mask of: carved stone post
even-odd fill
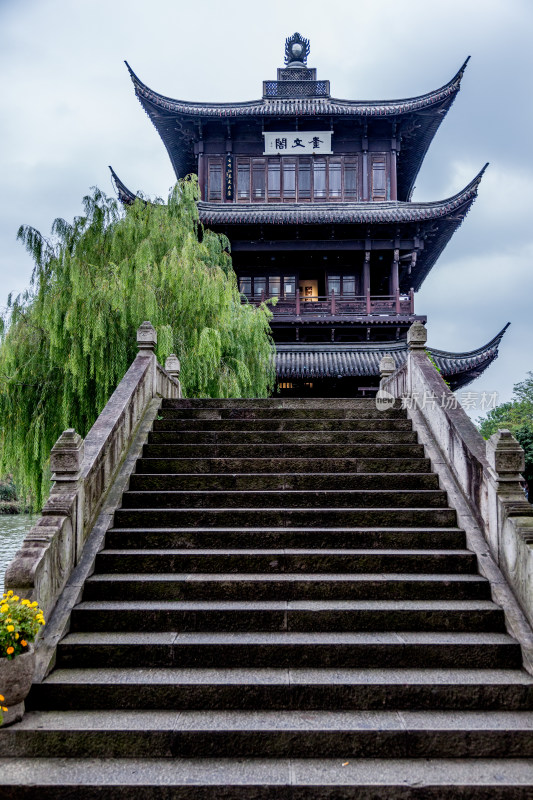
[[[410,327],[407,334],[407,342],[410,351],[415,351],[424,350],[427,342],[427,331],[424,325],[420,322],[416,321]]]
[[[180,372],[180,362],[175,354],[170,354],[167,358],[165,362],[165,369],[168,374],[172,377],[179,380]]]
[[[416,396],[415,392],[419,391],[419,387],[417,387],[417,367],[422,359],[428,359],[425,350],[427,339],[427,330],[421,322],[417,321],[410,326],[407,335],[407,342],[409,351],[407,358],[406,392],[411,397]]]
[[[84,441],[80,435],[73,429],[68,429],[63,432],[54,445],[51,451],[50,458],[50,469],[57,488],[64,488],[62,484],[74,482],[78,480],[80,476],[84,453]]]
[[[530,503],[526,500],[522,486],[522,472],[525,466],[524,450],[509,430],[500,428],[486,443],[486,455],[489,466],[489,495],[487,507],[488,518],[486,521],[489,534],[489,542],[493,554],[504,571],[514,581],[514,575],[520,543],[516,533],[516,529],[523,529],[527,540],[533,531],[533,509]],[[526,587],[527,579],[520,594],[532,595],[533,587]]]
[[[525,467],[525,457],[523,448],[508,429],[499,429],[497,433],[493,434],[486,443],[486,454],[491,470],[491,475],[498,484],[498,490],[504,492],[509,496],[516,496],[520,501],[524,496],[521,486],[522,474]]]
[[[46,517],[65,517],[70,520],[74,540],[73,545],[73,564],[77,563],[84,541],[84,498],[82,474],[82,467],[84,456],[84,439],[73,429],[66,429],[60,436],[52,448],[50,456],[50,469],[54,483],[48,499],[42,510],[42,515]]]
[[[152,324],[148,321],[144,321],[137,331],[137,344],[139,351],[139,355],[148,357],[152,359],[152,397],[157,396],[157,362],[155,354],[157,343],[157,333]]]
[[[384,381],[394,373],[396,368],[393,357],[389,355],[382,356],[379,367],[380,369],[380,388],[382,388]]]
[[[138,329],[137,332],[137,345],[141,354],[145,353],[148,355],[155,352],[157,344],[157,333],[152,324],[148,321],[144,321]]]
[[[170,354],[167,358],[165,362],[165,370],[176,382],[178,384],[177,389],[177,397],[181,399],[181,385],[179,380],[180,374],[180,362],[175,354]]]

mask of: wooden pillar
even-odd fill
[[[366,202],[369,198],[368,166],[368,145],[367,126],[365,122],[362,140],[362,149],[363,153],[362,160],[362,198]]]
[[[366,313],[370,315],[370,250],[365,250],[365,258],[363,270],[363,290],[365,298],[366,306]]]
[[[410,313],[413,314],[414,314],[414,288],[411,287],[410,292]]]
[[[393,123],[392,132],[390,158],[390,200],[395,201],[397,200],[397,150],[396,127],[396,123]]]
[[[203,150],[203,141],[199,141],[198,166],[198,178],[200,194],[200,199],[205,201],[207,198],[206,194],[205,175],[205,156]]]
[[[395,148],[391,149],[390,166],[390,201],[397,201],[397,152]]]
[[[335,315],[336,313],[336,307],[335,292],[333,288],[331,291],[331,315]]]
[[[394,258],[392,263],[391,276],[391,293],[395,301],[396,313],[399,313],[400,309],[399,290],[399,250],[395,249],[394,252]]]
[[[300,298],[299,287],[295,287],[296,293],[295,299],[296,301],[296,306],[295,310],[296,312],[296,316],[300,317]]]

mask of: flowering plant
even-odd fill
[[[41,626],[45,624],[43,614],[35,600],[32,604],[28,599],[21,599],[10,590],[0,600],[0,658],[5,657],[9,660],[26,651],[29,642],[33,642]]]
[[[1,704],[6,701],[5,700],[4,696],[0,694],[0,726],[2,725],[3,721],[3,713],[8,711],[8,708]]]

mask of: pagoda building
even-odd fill
[[[390,354],[399,367],[407,356],[406,333],[412,322],[427,320],[415,312],[415,295],[473,203],[485,168],[466,186],[452,197],[436,202],[413,202],[410,197],[425,154],[459,90],[467,61],[449,82],[437,90],[410,99],[364,102],[331,98],[329,80],[317,80],[316,69],[308,67],[309,42],[297,33],[285,41],[285,65],[277,70],[277,79],[264,81],[261,100],[235,103],[200,103],[171,99],[146,87],[127,64],[138,99],[164,142],[177,178],[196,172],[200,186],[199,219],[205,226],[227,235],[243,301],[257,304],[275,297],[271,326],[277,352],[278,391],[289,394],[352,395],[376,391],[379,381],[379,361]],[[496,357],[506,325],[489,343],[472,352],[454,353],[428,348],[452,390],[465,386],[480,375]],[[111,170],[121,200],[129,204],[135,197]]]

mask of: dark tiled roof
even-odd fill
[[[356,101],[324,97],[304,98],[275,98],[233,103],[202,103],[178,100],[160,94],[152,90],[139,79],[127,62],[125,62],[135,87],[137,95],[141,101],[146,100],[154,107],[175,115],[202,117],[287,116],[311,116],[322,115],[367,117],[372,116],[398,116],[429,108],[453,97],[459,89],[461,81],[468,59],[467,59],[455,76],[441,88],[413,98],[379,101]]]
[[[313,379],[344,377],[359,377],[378,378],[380,359],[387,354],[392,357],[397,368],[404,364],[407,356],[407,342],[390,342],[335,345],[319,344],[276,344],[276,368],[278,380]],[[441,370],[443,377],[448,380],[453,390],[463,387],[479,376],[492,362],[498,355],[498,347],[508,325],[506,325],[494,339],[479,349],[463,353],[455,353],[427,348]]]
[[[373,202],[302,204],[220,204],[202,202],[198,204],[200,219],[204,225],[211,227],[249,224],[278,225],[334,224],[347,225],[430,223],[432,229],[425,241],[424,249],[419,252],[417,262],[410,275],[401,281],[402,292],[412,287],[417,291],[468,212],[477,195],[478,188],[487,164],[469,185],[452,197],[442,201],[425,203],[398,202]],[[275,232],[264,230],[264,237],[276,238]],[[364,235],[355,231],[351,237],[360,238]],[[229,228],[227,232],[231,241],[233,231]]]
[[[331,224],[347,225],[370,224],[432,223],[432,231],[419,255],[416,265],[407,279],[407,286],[401,278],[401,288],[403,292],[411,288],[418,290],[434,264],[465,217],[477,195],[479,185],[487,165],[478,174],[462,191],[446,200],[428,203],[394,202],[367,202],[307,204],[276,204],[198,203],[200,222],[210,227],[250,224],[282,225]],[[125,204],[133,203],[135,196],[109,167],[120,199]],[[232,238],[230,229],[227,234]]]
[[[136,195],[128,189],[124,183],[120,179],[111,166],[109,166],[113,182],[116,189],[119,200],[125,205],[131,205],[135,201]]]
[[[404,202],[396,201],[376,202],[314,203],[310,204],[250,203],[218,203],[198,202],[200,220],[207,225],[230,224],[292,224],[296,225],[315,224],[338,224],[418,222],[444,218],[455,212],[475,199],[478,187],[487,165],[478,174],[462,191],[444,201],[428,202]]]
[[[467,59],[455,76],[441,88],[413,98],[381,101],[352,101],[327,97],[291,98],[270,98],[238,103],[203,103],[183,101],[164,96],[152,90],[141,81],[126,62],[138,98],[160,135],[167,150],[177,177],[182,177],[196,169],[193,151],[193,141],[197,134],[196,125],[197,120],[255,119],[260,120],[279,117],[335,118],[367,121],[372,118],[389,118],[399,122],[406,121],[407,129],[402,132],[401,154],[398,163],[398,197],[408,200],[424,157],[436,132],[459,90]]]

